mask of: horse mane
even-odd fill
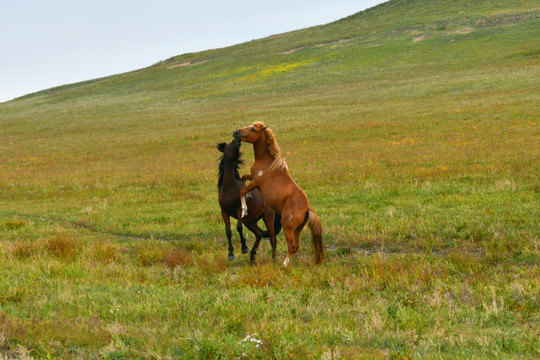
[[[226,160],[225,159],[224,155],[222,155],[219,160],[218,181],[218,190],[222,187],[224,179],[225,165]],[[236,179],[241,180],[240,174],[239,173],[239,169],[244,163],[244,162],[241,158],[243,153],[239,152],[238,153],[238,157],[234,159],[233,160],[233,169],[234,175]]]
[[[271,171],[275,169],[288,169],[285,159],[281,158],[281,153],[273,132],[262,122],[254,122],[253,126],[264,129],[266,135],[267,141],[268,149],[274,160],[270,167],[266,171]]]

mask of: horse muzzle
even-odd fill
[[[238,130],[237,130],[233,132],[232,135],[235,139],[238,139],[242,137],[241,132]]]

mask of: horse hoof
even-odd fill
[[[246,254],[250,251],[249,250],[247,246],[245,247],[243,247],[242,250],[242,254]]]
[[[235,258],[234,254],[229,254],[228,257],[228,261],[233,261]]]
[[[284,268],[288,267],[288,266],[290,262],[290,258],[288,257],[286,257],[283,264],[283,267],[286,267]]]

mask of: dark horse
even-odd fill
[[[234,260],[234,249],[231,241],[232,233],[230,227],[230,217],[238,219],[237,226],[237,230],[240,236],[242,247],[242,253],[248,253],[248,248],[242,230],[242,223],[255,234],[256,239],[251,252],[251,261],[253,264],[261,237],[269,237],[272,244],[275,244],[275,237],[281,229],[281,218],[270,208],[266,204],[262,196],[261,192],[257,189],[251,192],[251,198],[247,203],[249,215],[242,218],[241,215],[242,210],[240,198],[240,192],[243,187],[238,170],[243,163],[240,150],[241,140],[233,140],[230,144],[222,143],[218,144],[217,149],[224,154],[220,159],[219,168],[218,184],[219,194],[219,203],[221,208],[221,212],[226,228],[226,232],[229,248],[228,261]],[[262,218],[268,230],[263,232],[256,223]]]
[[[263,122],[255,122],[254,124],[237,130],[233,132],[233,137],[253,144],[255,159],[250,175],[244,175],[241,179],[251,181],[240,193],[242,204],[242,216],[250,216],[250,209],[246,206],[245,197],[246,193],[259,188],[267,203],[276,213],[281,215],[281,220],[288,247],[288,253],[283,265],[287,266],[300,246],[300,233],[304,226],[308,223],[311,231],[313,247],[315,251],[315,264],[323,262],[325,249],[322,239],[322,232],[320,220],[314,210],[310,208],[309,202],[305,193],[294,181],[289,174],[287,164],[281,156],[279,147],[271,130]]]

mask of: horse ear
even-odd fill
[[[217,149],[221,152],[224,152],[226,145],[226,143],[220,143],[217,145]]]

